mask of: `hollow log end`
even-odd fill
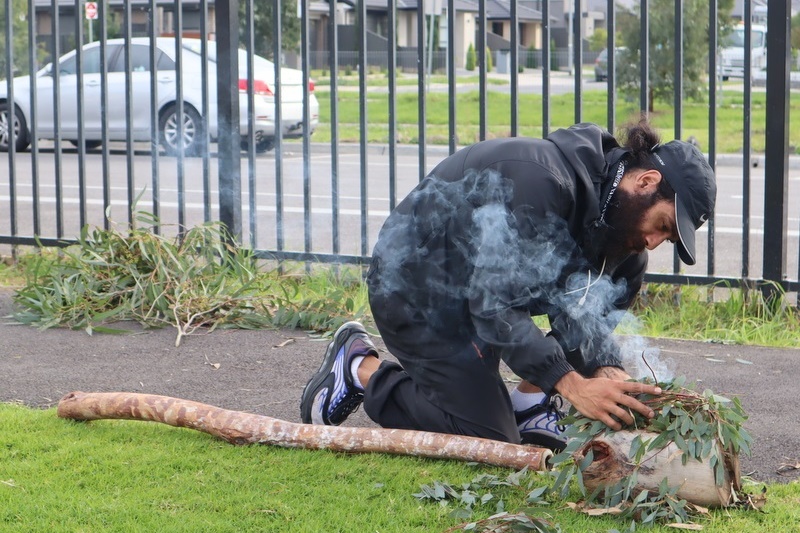
[[[72,391],[63,396],[59,401],[57,409],[57,416],[61,418],[73,418],[73,413],[69,410],[69,405],[79,400],[80,397],[84,395],[84,393],[80,391]]]

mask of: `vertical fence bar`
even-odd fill
[[[14,97],[13,44],[13,29],[12,22],[14,15],[12,3],[6,1],[5,37],[6,41],[5,52],[5,69],[8,100],[6,114],[8,142],[9,193],[9,205],[10,237],[15,237],[17,233],[17,210],[16,187],[16,137],[23,134],[21,121],[19,124],[20,132],[15,131],[17,122],[16,115],[16,105]]]
[[[60,12],[58,0],[51,0],[51,15],[52,53],[51,59],[53,79],[54,140],[54,175],[56,218],[56,238],[62,238],[64,234],[63,221],[63,200],[61,143],[60,104],[60,72],[58,60],[60,56]],[[102,17],[104,12],[102,5],[99,12]]]
[[[282,49],[282,37],[281,33],[282,21],[281,4],[280,0],[272,0],[273,23],[272,27],[273,43],[273,58],[275,86],[274,97],[274,106],[275,124],[282,124],[282,110],[280,104],[282,96],[282,77],[280,60]],[[281,128],[275,128],[275,183],[276,205],[276,248],[279,253],[284,250],[284,208],[283,185],[283,137]],[[332,93],[333,98],[336,93]]]
[[[210,117],[209,74],[208,49],[208,31],[207,27],[208,9],[208,0],[200,0],[200,18],[201,52],[202,61],[201,70],[201,81],[202,87],[201,98],[202,117]],[[203,205],[204,221],[207,222],[211,220],[211,198],[210,135],[209,128],[205,127],[202,132],[202,167]]]
[[[132,104],[133,100],[132,73],[132,48],[131,44],[132,34],[132,20],[131,2],[125,2],[123,7],[124,13],[124,36],[125,58],[124,62],[125,66],[125,106],[126,128],[126,159],[127,181],[127,209],[129,225],[134,223],[134,191],[135,187],[134,164],[133,129],[133,113]]]
[[[456,90],[455,53],[455,0],[448,0],[447,14],[448,32],[447,64],[448,66],[448,106],[449,128],[449,154],[456,152],[458,141],[456,127],[457,123],[456,112],[456,99],[457,95]]]
[[[36,40],[36,17],[35,0],[28,0],[28,53],[31,76],[30,80],[29,95],[31,103],[31,124],[36,124],[38,112],[37,85],[38,81],[35,74],[39,71]],[[37,135],[32,135],[30,140],[31,144],[30,149],[31,158],[33,231],[35,235],[41,235],[40,193],[39,172],[38,160],[39,156],[39,151]]]
[[[368,127],[367,104],[366,100],[367,90],[366,79],[367,59],[367,17],[366,0],[358,0],[358,39],[359,83],[360,139],[361,143],[360,154],[360,194],[361,230],[361,256],[368,256],[368,163],[367,159]],[[424,151],[424,137],[420,141],[420,149]],[[421,102],[423,95],[419,95]]]
[[[418,86],[418,148],[419,182],[423,179],[427,173],[426,162],[426,96],[425,92],[426,64],[425,58],[426,28],[425,1],[419,1],[417,8],[417,52]]]
[[[550,45],[551,31],[549,0],[545,0],[542,5],[543,32],[542,33],[542,100],[542,137],[548,137],[550,128],[550,87],[551,53]]]
[[[158,84],[157,79],[158,75],[156,29],[158,18],[157,0],[150,0],[148,8],[149,12],[148,24],[150,71],[149,85],[150,89],[150,107],[151,145],[151,184],[152,212],[157,222],[153,229],[154,233],[159,234],[161,226],[160,219],[160,199],[159,166],[160,137],[158,107]]]
[[[77,124],[78,176],[79,211],[80,226],[83,227],[86,223],[87,214],[86,187],[86,157],[85,134],[85,123],[83,119],[85,107],[84,85],[79,81],[83,79],[84,72],[83,63],[83,18],[81,14],[85,3],[81,0],[75,0],[75,7],[76,55],[76,74],[78,82],[76,86],[77,108],[77,116],[81,117]],[[88,23],[93,24],[92,19]]]
[[[340,254],[340,238],[339,231],[340,221],[339,174],[340,170],[338,146],[339,138],[338,74],[339,70],[338,23],[338,2],[329,2],[328,44],[329,50],[330,92],[331,139],[330,143],[331,151],[331,200],[332,250],[335,255]],[[390,37],[389,52],[389,82],[390,100],[389,104],[390,164],[390,202],[395,189],[394,183],[396,168],[392,163],[394,160],[392,156],[395,149],[396,139],[391,123],[396,120],[393,114],[395,112],[391,95],[395,84],[394,77],[395,72],[391,65],[394,48]],[[395,4],[390,0],[388,7],[390,11]],[[393,23],[389,23],[390,32],[394,32]]]
[[[511,42],[510,59],[511,63],[510,68],[510,130],[510,135],[515,138],[518,134],[518,87],[519,81],[518,68],[519,38],[518,25],[517,2],[513,1],[510,4],[510,16],[511,20],[510,37]]]
[[[682,112],[683,90],[683,0],[675,0],[674,21],[674,97],[674,139],[682,139]],[[681,268],[681,263],[679,255],[677,251],[677,247],[673,247],[673,273],[678,274]]]
[[[607,130],[613,134],[615,130],[616,96],[616,34],[615,0],[607,0],[607,26],[608,30],[607,39],[607,66],[606,70],[607,80]]]
[[[257,216],[255,158],[255,104],[254,81],[255,74],[254,69],[255,42],[254,19],[254,5],[253,0],[246,0],[245,30],[247,57],[246,56],[247,76],[248,133],[246,142],[247,146],[248,176],[249,238],[251,250],[257,247]]]
[[[304,183],[308,184],[307,194],[308,210],[309,216],[311,211],[311,206],[310,202],[311,194],[311,164],[309,131],[310,127],[310,98],[309,87],[310,83],[309,72],[311,67],[309,57],[309,15],[308,11],[310,0],[302,0],[301,21],[301,53],[303,96],[303,110],[302,114],[303,130],[302,146]],[[308,223],[307,252],[311,252],[312,232],[310,215],[307,220]],[[366,69],[364,69],[364,76],[366,76]]]
[[[330,96],[331,118],[331,248],[335,256],[339,254],[339,113],[339,37],[338,2],[329,2],[328,21],[328,61],[331,73],[331,92]],[[391,151],[392,134],[389,128],[389,146]],[[390,196],[393,188],[390,184],[389,189]],[[392,176],[390,171],[389,181],[391,182]],[[394,72],[390,70],[389,74],[393,76]],[[393,103],[389,102],[390,109]]]
[[[387,0],[388,25],[387,30],[387,59],[389,72],[388,87],[389,125],[388,123],[389,145],[389,207],[392,211],[397,203],[397,80],[396,76],[397,60],[397,41],[395,24],[397,19],[396,4],[394,0]]]
[[[573,43],[574,41],[573,52],[574,78],[574,117],[576,123],[582,122],[582,59],[583,51],[581,31],[582,9],[582,4],[581,0],[574,0],[574,7],[572,21]]]
[[[110,195],[111,188],[110,179],[109,145],[108,104],[108,70],[107,43],[109,7],[105,2],[99,2],[100,30],[100,65],[101,79],[100,83],[101,103],[101,127],[102,149],[101,161],[102,169],[103,211],[104,229],[108,230],[111,224],[107,215],[111,204]]]
[[[174,15],[173,24],[176,70],[176,125],[177,129],[176,140],[176,165],[178,208],[178,221],[179,231],[181,235],[185,232],[186,226],[185,183],[185,137],[186,133],[185,110],[183,94],[183,64],[182,41],[183,15],[183,0],[177,0],[174,4]],[[236,76],[230,80],[238,90],[238,71]],[[194,135],[198,133],[196,124]],[[237,49],[238,47],[238,27],[237,30]],[[218,49],[218,59],[220,54]]]
[[[790,107],[790,69],[791,51],[789,2],[770,2],[767,17],[767,85],[764,214],[764,235],[763,276],[765,280],[779,283],[783,281],[787,263],[787,234],[786,229],[788,210],[788,170]]]
[[[640,111],[643,115],[647,115],[649,111],[649,101],[650,97],[649,90],[649,17],[648,0],[642,0],[640,6],[640,103]]]
[[[486,26],[487,22],[486,9],[486,0],[478,0],[479,9],[478,18],[478,34],[477,39],[478,45],[477,56],[480,67],[479,72],[479,140],[486,140],[487,126],[487,62],[486,53],[487,31]]]
[[[220,221],[226,228],[234,244],[240,242],[242,233],[241,172],[241,146],[239,126],[240,112],[238,90],[239,0],[228,1],[215,4],[215,19],[217,46],[216,78],[217,82],[218,136],[218,176]]]
[[[743,16],[745,23],[744,60],[743,120],[743,131],[742,170],[743,174],[742,185],[742,278],[746,280],[749,276],[750,245],[750,189],[751,175],[750,171],[752,151],[751,140],[752,129],[751,124],[752,84],[752,0],[744,0]]]
[[[709,116],[709,144],[708,159],[712,170],[716,169],[716,147],[717,81],[718,72],[717,67],[718,41],[717,37],[718,31],[718,17],[717,0],[709,0]],[[715,218],[713,212],[709,218],[707,225],[708,231],[708,251],[707,274],[713,277],[715,260]]]

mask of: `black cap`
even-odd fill
[[[694,145],[678,140],[674,140],[665,144],[656,146],[653,151],[652,158],[656,168],[667,181],[675,193],[675,203],[676,217],[679,240],[676,244],[681,261],[689,265],[696,264],[695,241],[695,232],[713,213],[716,196],[716,186],[714,172],[701,152]]]

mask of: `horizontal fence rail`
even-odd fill
[[[541,136],[580,121],[593,121],[613,132],[641,114],[650,116],[666,140],[675,138],[697,143],[718,175],[717,213],[698,233],[698,265],[683,266],[671,246],[653,251],[646,280],[678,284],[722,284],[744,288],[771,281],[794,293],[800,289],[800,224],[796,172],[789,126],[793,77],[788,3],[774,3],[766,16],[744,0],[740,12],[720,12],[716,1],[634,2],[631,7],[585,0],[489,3],[479,0],[404,3],[268,1],[99,2],[91,13],[82,0],[1,0],[3,9],[0,42],[0,142],[5,146],[0,167],[0,243],[5,254],[29,246],[61,246],[74,242],[84,225],[125,227],[136,222],[137,211],[149,211],[161,221],[153,231],[177,236],[190,226],[220,219],[238,240],[263,259],[366,265],[382,223],[399,201],[444,157],[481,139],[506,136]],[[739,29],[745,37],[741,55],[730,59],[729,36]],[[726,70],[730,64],[742,69],[740,78]]]

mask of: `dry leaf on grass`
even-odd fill
[[[610,507],[586,507],[584,503],[579,503],[567,502],[566,505],[572,510],[583,513],[589,516],[617,515],[622,513],[622,509],[618,506]]]
[[[285,346],[294,342],[295,342],[295,338],[289,338],[279,344],[272,346],[275,348],[280,348],[285,347]]]
[[[665,526],[668,527],[677,529],[690,530],[694,530],[698,531],[703,530],[703,526],[698,524],[690,523],[670,523]]]

